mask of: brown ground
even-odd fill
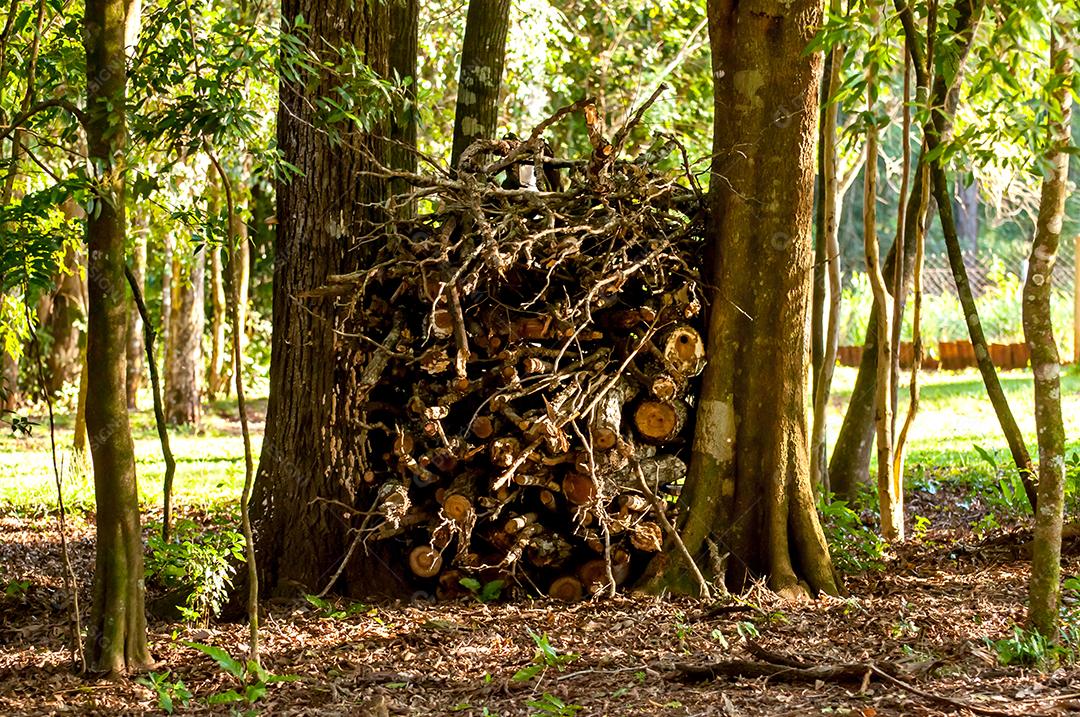
[[[545,601],[488,606],[475,601],[382,605],[349,617],[332,619],[305,602],[265,605],[263,663],[274,673],[298,676],[297,681],[273,685],[257,706],[264,714],[393,715],[559,715],[532,704],[550,695],[581,708],[578,715],[902,715],[973,714],[934,699],[947,696],[1003,715],[1063,714],[1080,706],[1080,668],[1066,667],[1048,673],[999,665],[986,640],[1004,637],[1023,619],[1028,566],[1006,539],[991,547],[971,548],[974,539],[962,528],[939,528],[906,545],[889,560],[885,570],[847,579],[848,599],[823,599],[807,604],[782,604],[763,589],[746,596],[748,607],[720,614],[694,601],[635,597],[566,606]],[[0,714],[160,712],[154,692],[131,681],[93,681],[76,675],[65,647],[67,605],[62,596],[55,522],[6,515],[0,518],[0,586],[16,579],[31,581],[26,594],[0,598]],[[921,695],[873,677],[868,683],[804,682],[739,678],[690,683],[679,680],[673,664],[749,657],[743,636],[748,621],[757,626],[760,646],[817,664],[894,661]],[[165,670],[182,679],[196,698],[178,713],[228,713],[228,707],[208,707],[206,698],[231,687],[230,678],[206,656],[181,642],[192,640],[244,652],[244,625],[215,625],[206,630],[154,621],[150,636],[152,651]],[[528,631],[546,635],[560,655],[576,654],[561,670],[553,666],[530,681],[514,681],[513,674],[532,663],[537,647]],[[80,523],[73,546],[85,609],[92,556],[92,529]],[[1070,558],[1065,574],[1076,574],[1077,561]]]

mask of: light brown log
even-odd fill
[[[442,564],[442,558],[440,553],[429,546],[416,546],[411,552],[409,558],[409,566],[412,572],[419,577],[428,578],[435,576],[441,570]]]
[[[619,442],[621,435],[623,406],[632,399],[637,390],[627,381],[620,379],[606,393],[596,407],[596,414],[591,427],[593,446],[595,450],[606,451],[616,446]]]
[[[643,440],[653,443],[664,443],[675,439],[684,426],[688,413],[686,405],[679,401],[664,402],[649,400],[641,403],[636,410],[634,416],[634,424],[639,434]]]
[[[490,415],[480,415],[471,424],[470,429],[474,436],[481,440],[487,440],[495,433],[496,427],[495,421]]]
[[[542,489],[539,494],[539,499],[542,505],[549,510],[556,511],[557,505],[555,495],[550,489]]]
[[[438,309],[432,314],[431,321],[432,332],[436,338],[441,339],[449,338],[453,334],[454,328],[454,320],[450,311],[446,309]]]
[[[637,493],[627,493],[619,496],[618,500],[621,514],[632,513],[638,513],[646,511],[649,506],[647,499],[643,496]]]
[[[667,374],[660,374],[652,379],[649,389],[652,396],[661,401],[671,401],[678,397],[681,393],[681,386],[673,377]]]
[[[660,527],[657,523],[646,521],[642,521],[637,523],[631,528],[630,535],[631,542],[634,547],[645,552],[658,552],[662,549],[663,541],[663,535]]]
[[[606,586],[608,582],[607,575],[607,563],[602,557],[583,563],[578,570],[578,576],[585,587],[590,593],[594,593]],[[611,552],[612,558],[612,574],[617,584],[623,583],[629,575],[630,557],[626,551],[620,548],[613,547]]]
[[[537,514],[531,512],[513,516],[504,523],[503,531],[512,535],[518,533],[527,525],[537,521]]]
[[[446,497],[442,507],[443,513],[450,519],[459,524],[465,524],[471,516],[475,514],[471,500],[465,496],[460,494],[451,494]]]
[[[584,586],[578,578],[568,575],[560,577],[553,581],[548,591],[549,597],[558,600],[566,602],[579,602],[584,596]]]
[[[530,375],[545,373],[550,372],[553,367],[550,363],[534,357],[528,357],[523,360],[521,367],[525,374]]]
[[[564,478],[562,482],[562,492],[570,503],[574,505],[582,506],[591,504],[594,500],[596,496],[596,487],[594,482],[589,476],[579,473],[569,473]]]
[[[682,376],[695,376],[701,373],[705,364],[705,344],[700,334],[693,327],[682,325],[665,331],[657,340],[657,344],[665,363],[669,369]]]

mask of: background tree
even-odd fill
[[[813,252],[811,238],[814,143],[821,55],[805,51],[822,19],[821,1],[798,0],[782,10],[770,4],[709,0],[708,11],[715,84],[714,154],[712,176],[725,178],[710,185],[709,274],[711,281],[707,363],[697,411],[692,460],[683,493],[679,529],[687,548],[698,558],[729,554],[722,577],[732,588],[742,587],[753,573],[767,575],[772,589],[795,596],[808,589],[836,593],[837,587],[811,490],[805,405],[809,356],[805,349]],[[668,566],[665,584],[686,588],[686,575],[675,561]],[[753,152],[755,161],[746,160],[748,147],[770,149]]]
[[[500,94],[505,58],[506,39],[509,25],[510,0],[470,0],[462,50],[455,118],[451,165],[455,165],[462,152],[477,139],[495,137]]]
[[[1038,497],[1032,557],[1028,617],[1031,627],[1046,637],[1056,638],[1059,615],[1062,530],[1065,482],[1065,436],[1061,404],[1060,359],[1054,334],[1050,303],[1053,270],[1058,253],[1064,216],[1068,179],[1072,90],[1074,21],[1069,21],[1071,13],[1063,6],[1052,21],[1050,63],[1052,74],[1046,86],[1051,88],[1047,112],[1050,146],[1046,159],[1048,167],[1023,295],[1023,326],[1026,339],[1031,351],[1039,457],[1038,470]]]

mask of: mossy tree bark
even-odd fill
[[[708,357],[698,406],[691,464],[681,503],[678,527],[687,549],[715,576],[737,590],[755,575],[766,575],[771,588],[794,597],[808,591],[836,593],[837,585],[818,517],[810,481],[806,408],[809,361],[807,329],[812,272],[813,160],[821,55],[804,52],[824,14],[821,0],[795,0],[783,9],[764,1],[709,0],[708,8],[715,86],[714,156],[710,199],[710,294]],[[669,588],[691,592],[695,590],[680,562],[669,563],[660,581]]]
[[[88,325],[87,362],[94,390],[87,395],[86,418],[94,470],[97,536],[92,608],[87,634],[86,653],[90,670],[105,673],[120,673],[140,670],[152,663],[147,648],[144,603],[142,544],[133,447],[126,406],[126,329],[130,309],[124,272],[125,232],[125,188],[122,164],[126,146],[125,107],[126,80],[124,38],[127,4],[124,0],[88,0],[85,9],[85,43],[88,84],[86,123],[88,158],[95,175],[95,211],[88,212]]]
[[[477,139],[494,137],[498,116],[499,96],[504,67],[506,39],[509,25],[509,0],[470,0],[463,43],[457,96],[451,164],[455,165],[464,150]]]
[[[369,505],[361,474],[362,455],[358,383],[366,358],[354,342],[341,338],[334,329],[350,329],[338,323],[332,299],[299,299],[305,292],[325,286],[327,275],[352,272],[364,266],[364,257],[355,250],[355,238],[370,230],[373,207],[385,200],[386,185],[364,173],[372,169],[367,152],[386,162],[386,143],[350,124],[332,128],[342,141],[334,142],[316,108],[316,98],[332,95],[340,80],[327,71],[300,84],[282,80],[280,94],[278,144],[286,161],[301,170],[291,182],[277,186],[277,230],[274,250],[273,323],[269,396],[265,434],[251,505],[263,592],[276,595],[319,592],[346,554],[351,526],[325,501]],[[282,17],[288,27],[300,15],[308,23],[307,40],[310,49],[333,63],[338,47],[351,44],[374,71],[387,77],[389,66],[388,0],[364,3],[347,0],[283,0]],[[395,571],[372,555],[343,571],[335,590],[356,595],[396,594],[408,589]]]
[[[1056,107],[1050,127],[1051,147],[1047,157],[1049,171],[1043,182],[1038,218],[1023,295],[1023,323],[1025,338],[1030,348],[1034,382],[1035,412],[1039,452],[1038,493],[1029,594],[1029,620],[1031,627],[1047,637],[1056,638],[1059,617],[1060,569],[1065,473],[1064,455],[1065,441],[1061,402],[1060,361],[1051,318],[1051,278],[1060,243],[1068,181],[1071,108],[1072,45],[1068,40],[1073,30],[1065,21],[1067,10],[1061,9],[1054,25],[1050,60],[1056,77],[1061,80],[1050,100]]]

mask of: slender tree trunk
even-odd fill
[[[2,381],[2,391],[0,391],[0,403],[5,411],[13,412],[17,409],[19,401],[19,390],[18,383],[19,367],[18,360],[3,349],[0,353],[0,381]]]
[[[863,217],[864,250],[867,270],[873,292],[878,335],[875,405],[878,499],[882,536],[889,541],[904,540],[903,491],[895,482],[892,467],[892,339],[892,307],[881,266],[876,223],[878,145],[878,130],[873,120],[867,130]],[[867,71],[867,90],[868,112],[873,113],[877,67],[871,63]],[[902,251],[897,243],[898,252],[902,257]]]
[[[335,145],[322,128],[313,99],[334,93],[336,77],[328,72],[300,86],[282,79],[277,137],[284,159],[301,170],[290,183],[278,185],[270,391],[262,453],[251,502],[262,587],[270,595],[319,591],[327,576],[334,574],[346,552],[350,528],[325,500],[368,507],[373,500],[356,469],[362,449],[354,396],[367,353],[348,340],[340,339],[334,328],[350,329],[336,316],[332,299],[298,301],[305,291],[324,286],[327,275],[357,270],[366,259],[355,250],[354,238],[371,231],[375,204],[385,200],[386,184],[361,173],[371,168],[363,153],[352,148],[363,146],[385,162],[385,144],[353,127],[340,126],[344,142]],[[374,71],[386,77],[389,67],[387,3],[356,4],[350,0],[283,0],[282,18],[289,25],[301,14],[308,24],[309,49],[332,60],[337,47],[351,43]],[[357,595],[400,594],[409,588],[396,571],[373,554],[344,571],[335,589]]]
[[[1073,363],[1080,366],[1080,233],[1074,239],[1074,305],[1073,328]]]
[[[1051,148],[1048,154],[1049,174],[1044,180],[1037,223],[1023,295],[1023,322],[1025,338],[1030,348],[1034,378],[1034,398],[1039,453],[1038,508],[1036,514],[1029,595],[1029,621],[1032,628],[1052,640],[1058,636],[1060,567],[1065,475],[1064,453],[1065,441],[1060,392],[1060,360],[1053,330],[1051,311],[1052,272],[1056,261],[1064,215],[1068,179],[1071,108],[1072,46],[1068,39],[1072,28],[1063,21],[1068,10],[1061,8],[1053,28],[1051,62],[1058,84],[1051,101],[1061,114],[1050,123]]]
[[[89,292],[87,362],[94,391],[87,393],[86,416],[94,470],[97,538],[92,607],[87,635],[86,652],[90,670],[104,673],[121,673],[143,669],[152,663],[147,649],[144,604],[142,544],[133,447],[126,406],[126,326],[130,311],[124,279],[125,229],[125,184],[122,163],[126,145],[125,108],[126,77],[124,39],[127,5],[124,0],[87,0],[85,11],[86,76],[98,79],[88,83],[86,135],[90,163],[97,171],[95,206],[87,218]]]
[[[975,180],[969,186],[958,182],[954,206],[954,212],[956,219],[958,237],[962,247],[965,251],[975,254],[978,249],[978,217],[979,197],[978,184]]]
[[[202,338],[204,323],[204,282],[205,254],[201,251],[184,258],[178,253],[173,257],[171,314],[165,384],[165,411],[168,422],[174,425],[198,425],[201,419],[202,367]]]
[[[741,588],[753,574],[766,575],[773,590],[791,596],[820,591],[835,593],[837,588],[826,543],[819,524],[810,480],[806,399],[809,358],[807,328],[812,277],[813,157],[821,56],[804,50],[823,18],[819,0],[795,0],[783,8],[768,3],[709,0],[708,13],[715,83],[714,176],[710,192],[710,292],[708,356],[698,407],[691,464],[681,500],[679,529],[687,550],[732,587]],[[670,588],[691,591],[683,565],[672,559],[661,581]],[[726,567],[716,564],[726,554]]]
[[[131,312],[128,323],[126,352],[127,358],[126,389],[128,409],[137,410],[137,394],[143,383],[144,365],[144,340],[141,314],[136,310]],[[145,230],[136,232],[131,264],[132,273],[136,280],[140,291],[144,291],[147,259],[147,240]]]
[[[251,255],[247,224],[237,212],[231,218],[231,233],[236,242],[232,257],[233,267],[233,274],[232,278],[235,283],[235,290],[234,295],[236,304],[237,324],[231,329],[238,332],[241,358],[246,355],[247,341],[247,324],[250,282],[250,265]],[[231,372],[235,375],[237,370],[234,365]],[[234,352],[227,348],[230,355]],[[228,270],[228,261],[226,261],[226,270]],[[234,364],[234,359],[228,363]]]
[[[50,349],[44,357],[46,384],[43,388],[55,397],[67,384],[78,379],[81,367],[80,330],[77,323],[84,315],[81,257],[75,247],[69,247],[63,258],[63,267],[57,281],[56,291],[43,299],[39,307],[39,320],[46,333],[51,339]]]
[[[821,368],[817,375],[813,395],[813,417],[811,447],[811,478],[825,493],[831,490],[826,457],[827,445],[826,414],[834,372],[839,338],[839,318],[841,302],[841,276],[838,222],[839,202],[836,136],[838,108],[836,102],[829,102],[839,85],[845,48],[838,46],[831,51],[825,63],[826,69],[822,96],[827,103],[821,116],[819,163],[821,167],[822,186],[821,209],[821,231],[822,260],[827,271],[829,299],[826,330],[823,339],[823,352]],[[833,0],[833,11],[840,9],[837,0]]]
[[[864,350],[852,395],[829,464],[830,483],[835,493],[846,500],[851,500],[856,496],[858,484],[869,481],[869,464],[874,438],[874,403],[878,348],[876,307],[871,315],[864,343]],[[930,106],[943,107],[942,111],[934,113],[934,117],[942,122],[943,136],[947,133],[956,110],[965,65],[972,46],[968,43],[953,49],[946,71],[935,77],[929,101]],[[925,152],[920,155],[913,174],[914,178],[904,213],[905,235],[911,235],[919,216],[919,199],[922,193]],[[913,273],[915,255],[913,243],[908,242],[902,255],[905,292],[910,284]],[[890,248],[883,270],[885,276],[893,275],[897,248],[895,244]],[[914,52],[924,59],[923,49],[916,38]],[[903,0],[896,0],[897,8],[907,7]],[[916,73],[926,73],[920,65]],[[920,62],[913,59],[913,68]]]
[[[208,368],[207,387],[207,395],[210,400],[215,399],[220,391],[228,388],[225,370],[226,352],[226,316],[224,278],[222,266],[222,251],[220,247],[214,247],[210,252],[210,275],[209,288],[211,296],[211,354]]]
[[[75,453],[84,455],[87,443],[86,406],[89,384],[89,375],[85,341],[82,348],[79,390],[77,400],[73,440],[73,449]]]
[[[499,96],[504,68],[506,40],[509,24],[509,0],[470,0],[462,50],[452,150],[451,165],[455,166],[463,151],[477,139],[494,137],[498,118]]]
[[[939,216],[954,280],[984,384],[1023,482],[1028,499],[1034,510],[1038,501],[1033,479],[1033,466],[1021,433],[1012,413],[989,352],[988,344],[980,322],[977,306],[970,286],[953,216],[948,183],[944,168],[939,157],[929,164],[933,194],[938,205]],[[957,21],[963,29],[959,37],[970,47],[983,10],[983,0],[962,0],[958,4]],[[947,134],[946,119],[939,113],[931,113],[931,121],[925,129],[927,151],[933,153]],[[935,91],[941,82],[940,76],[935,82]]]

